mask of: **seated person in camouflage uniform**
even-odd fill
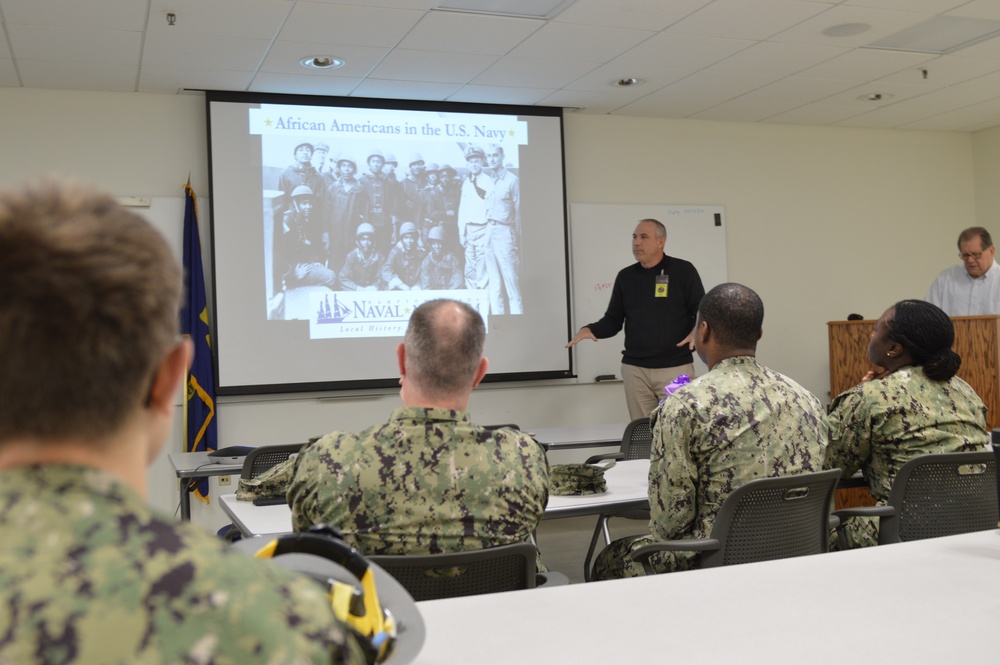
[[[649,477],[650,535],[615,540],[595,560],[594,580],[641,576],[644,568],[627,557],[631,551],[654,540],[708,537],[723,502],[734,489],[754,479],[820,471],[827,439],[827,422],[819,399],[794,381],[756,362],[756,345],[762,333],[764,307],[756,292],[737,283],[718,285],[701,299],[695,329],[695,345],[699,356],[711,370],[676,391],[651,413],[653,436]],[[695,552],[660,552],[649,559],[658,573],[697,568],[700,555]]]
[[[548,470],[544,450],[526,434],[504,427],[491,432],[473,423],[466,409],[470,394],[486,373],[488,361],[482,355],[486,333],[482,317],[468,305],[450,300],[433,300],[420,305],[412,314],[403,343],[397,347],[403,408],[396,409],[388,422],[357,433],[334,432],[305,447],[297,457],[296,472],[288,494],[294,530],[303,530],[316,523],[326,523],[342,531],[345,540],[366,554],[416,554],[457,552],[528,541],[543,516],[548,497]]]
[[[165,241],[148,223],[110,198],[85,189],[48,184],[20,192],[0,193],[0,348],[0,503],[0,604],[0,663],[364,663],[356,642],[335,618],[319,584],[227,548],[219,539],[190,524],[179,523],[146,507],[148,465],[160,452],[174,422],[176,396],[192,356],[190,341],[178,338],[181,270]]]
[[[941,309],[930,303],[918,300],[904,300],[890,307],[877,321],[868,346],[869,362],[886,369],[881,373],[868,372],[858,385],[836,397],[830,407],[829,422],[830,432],[824,467],[841,469],[847,478],[861,468],[872,496],[879,505],[885,505],[896,473],[911,458],[930,453],[984,451],[990,440],[986,427],[986,407],[971,387],[956,375],[962,360],[951,348],[954,340],[953,323]],[[845,532],[850,548],[874,545],[878,543],[878,519],[854,517],[845,524]]]

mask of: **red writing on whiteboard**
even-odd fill
[[[614,283],[598,283],[594,285],[594,291],[600,291],[605,290],[612,287]]]

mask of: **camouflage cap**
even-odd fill
[[[601,465],[580,463],[551,465],[549,471],[549,486],[550,494],[560,496],[586,495],[603,493],[607,491],[607,484],[603,473],[615,465],[616,461],[612,460]]]

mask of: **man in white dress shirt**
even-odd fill
[[[995,249],[989,232],[981,227],[971,227],[961,233],[958,240],[959,257],[964,265],[951,267],[941,272],[930,288],[925,299],[941,308],[950,316],[967,316],[1000,314],[1000,267],[994,259]]]

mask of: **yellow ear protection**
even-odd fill
[[[292,553],[315,555],[329,560],[343,567],[360,582],[361,589],[352,584],[330,579],[326,580],[330,585],[329,595],[335,616],[349,626],[362,637],[362,643],[368,647],[368,660],[372,663],[383,663],[391,653],[397,637],[397,625],[390,612],[382,606],[377,594],[373,572],[368,562],[358,551],[335,536],[333,531],[327,527],[309,531],[286,535],[271,541],[255,553],[256,558],[270,558]]]

